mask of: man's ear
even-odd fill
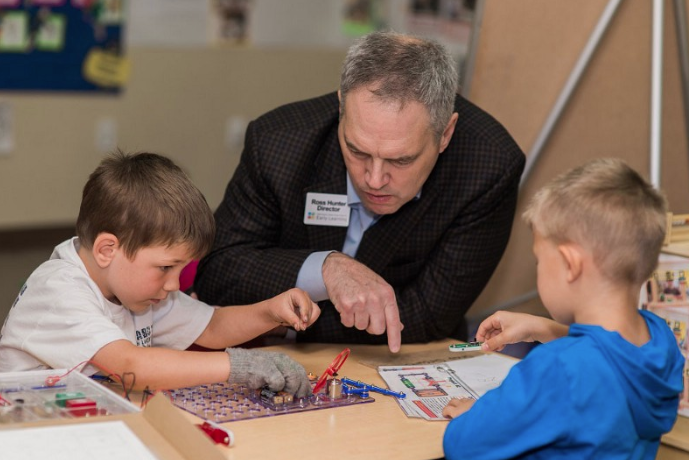
[[[443,132],[440,142],[439,148],[440,154],[446,149],[450,142],[455,130],[456,124],[458,120],[458,112],[454,112],[451,117]]]
[[[94,259],[100,268],[106,268],[112,261],[115,255],[120,249],[119,241],[117,237],[110,233],[103,232],[97,236],[93,244],[92,252]]]
[[[566,278],[567,282],[574,282],[581,276],[583,265],[583,255],[579,246],[571,244],[560,244],[557,248],[561,255],[566,269]]]

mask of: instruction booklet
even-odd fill
[[[499,386],[511,368],[518,360],[501,354],[491,353],[469,358],[427,365],[412,365],[378,366],[378,372],[391,390],[405,393],[406,397],[397,401],[402,409],[408,417],[419,417],[428,420],[448,420],[442,416],[442,410],[452,398],[472,398],[477,399],[490,390]]]

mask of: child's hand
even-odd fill
[[[303,366],[286,355],[281,353],[238,348],[227,348],[226,351],[230,358],[230,374],[228,382],[232,384],[237,383],[245,384],[252,389],[257,389],[265,386],[274,391],[284,391],[294,395],[299,398],[311,395],[311,386]]]
[[[521,342],[546,342],[567,335],[568,327],[560,324],[548,318],[522,313],[499,311],[485,319],[479,326],[476,335],[477,341],[483,341],[483,351],[501,351],[506,345]]]
[[[529,314],[499,311],[485,319],[479,326],[476,335],[476,340],[484,342],[483,349],[487,351],[501,351],[506,345],[526,341],[534,341],[531,337],[531,333],[530,326],[535,317]]]
[[[472,407],[476,400],[469,398],[464,398],[460,399],[456,398],[452,398],[443,410],[442,415],[447,418],[455,418],[459,416],[466,412]]]
[[[297,331],[302,331],[315,322],[320,315],[320,308],[312,301],[307,293],[301,289],[293,288],[269,300],[269,309],[274,321],[280,325],[293,327]]]

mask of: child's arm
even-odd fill
[[[309,297],[307,293],[299,289],[292,289],[275,297],[255,304],[216,309],[207,327],[194,343],[198,345],[213,349],[220,349],[245,342],[273,329],[278,326],[291,326],[298,331],[305,329],[316,321],[320,314],[320,309]]]
[[[476,334],[476,340],[484,342],[483,349],[487,351],[499,351],[509,344],[521,342],[548,342],[567,335],[569,327],[556,322],[551,319],[522,313],[499,311],[486,319],[480,324]]]
[[[96,366],[102,366],[102,370],[120,375],[131,372],[135,377],[133,389],[172,389],[226,381],[245,384],[253,389],[266,386],[275,391],[283,390],[300,397],[310,394],[311,388],[306,372],[301,365],[282,353],[234,348],[216,352],[199,352],[174,350],[162,348],[138,347],[126,340],[117,340],[106,345],[97,352],[92,359]]]
[[[104,346],[93,356],[92,360],[97,367],[101,365],[104,371],[121,375],[125,373],[132,373],[135,377],[135,389],[142,389],[146,387],[153,389],[170,389],[226,381],[230,373],[230,362],[227,355],[224,351],[212,352],[194,352],[152,347],[139,347],[126,340],[117,340]]]

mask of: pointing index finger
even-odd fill
[[[386,329],[387,329],[388,345],[391,352],[396,353],[400,350],[401,344],[401,335],[402,325],[400,320],[398,307],[396,303],[390,303],[385,307]]]

